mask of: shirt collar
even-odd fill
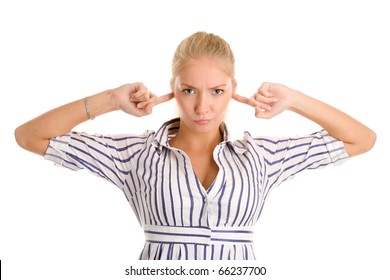
[[[180,125],[180,118],[176,118],[170,120],[166,122],[159,128],[155,134],[152,144],[158,151],[160,154],[164,147],[170,149],[169,140],[176,134],[179,129]],[[235,151],[237,153],[241,154],[248,150],[247,146],[241,141],[232,141],[231,136],[227,127],[225,123],[221,127],[223,130],[223,140],[220,144],[226,144],[232,147]]]

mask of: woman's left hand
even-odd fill
[[[295,91],[283,85],[279,84],[264,82],[255,94],[250,98],[245,97],[234,93],[232,96],[233,99],[237,101],[251,106],[255,108],[255,117],[260,118],[269,119],[279,114],[285,110],[289,108],[291,98]]]

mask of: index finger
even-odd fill
[[[235,93],[233,93],[232,98],[237,101],[241,103],[248,104],[249,106],[250,102],[249,104],[250,99],[244,96],[239,95]]]
[[[171,93],[163,95],[158,97],[153,94],[152,93],[151,98],[147,101],[137,103],[137,107],[139,108],[152,107],[154,106],[168,101],[174,97],[174,95],[171,91]]]
[[[170,100],[174,97],[174,93],[172,92],[158,97],[157,98],[156,103],[154,104],[158,104],[166,102]]]

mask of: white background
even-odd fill
[[[235,53],[238,93],[250,97],[264,81],[279,82],[300,90],[339,108],[355,117],[376,131],[378,137],[377,144],[371,152],[352,159],[341,166],[300,174],[274,191],[268,201],[257,226],[255,242],[257,258],[256,265],[267,267],[267,275],[262,279],[389,279],[390,249],[388,160],[389,156],[389,93],[390,55],[389,33],[390,19],[386,1],[279,1],[168,1],[34,1],[2,0],[0,4],[0,71],[1,117],[0,254],[4,279],[129,279],[123,274],[126,267],[142,265],[137,259],[143,245],[143,234],[123,194],[115,187],[85,172],[74,172],[56,167],[51,163],[20,149],[14,141],[13,132],[18,125],[56,106],[129,82],[142,82],[157,95],[169,93],[170,65],[173,52],[182,39],[197,31],[214,32],[227,40]],[[253,135],[269,135],[292,136],[317,131],[318,126],[288,111],[272,120],[255,120],[252,108],[231,102],[228,122],[235,135],[249,129]],[[152,116],[137,118],[116,112],[80,125],[77,129],[93,133],[142,133],[146,128],[155,129],[164,121],[176,115],[174,101],[156,107]]]

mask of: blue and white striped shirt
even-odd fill
[[[157,132],[147,131],[141,135],[117,135],[113,136],[93,135],[75,132],[51,139],[45,158],[73,170],[85,169],[103,178],[119,187],[127,198],[145,233],[145,244],[139,259],[195,259],[202,260],[255,259],[252,243],[253,239],[253,228],[261,213],[264,203],[272,189],[296,174],[306,169],[316,169],[334,163],[342,161],[348,157],[344,149],[343,143],[333,138],[324,130],[308,136],[292,138],[253,137],[246,131],[242,140],[231,140],[225,126],[224,141],[217,145],[213,155],[219,169],[216,179],[206,191],[192,169],[190,160],[184,152],[169,145],[169,140],[179,129],[179,118],[164,123]]]

